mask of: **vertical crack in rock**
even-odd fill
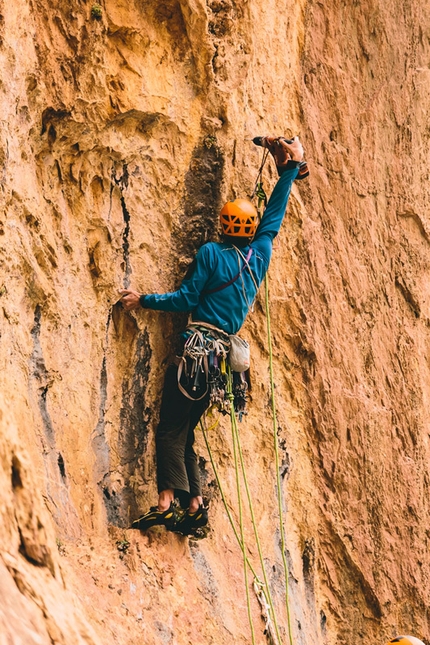
[[[42,420],[46,441],[50,451],[55,450],[55,433],[51,419],[47,407],[47,395],[49,387],[52,385],[52,380],[46,368],[40,341],[41,323],[41,308],[38,304],[35,309],[34,320],[34,325],[31,331],[31,335],[33,340],[33,351],[30,359],[31,377],[39,383],[38,390],[38,405]]]
[[[203,496],[205,505],[209,505],[213,498],[215,493],[218,489],[215,477],[211,478],[210,472],[207,468],[208,462],[203,456],[199,456],[198,463]]]
[[[113,193],[115,188],[114,175],[114,169],[112,172],[110,185],[109,198],[109,209],[107,217],[107,221],[110,222],[111,215],[112,211],[113,199]]]
[[[280,476],[282,480],[289,476],[291,469],[291,461],[290,456],[287,450],[287,446],[285,438],[281,436],[282,432],[282,428],[278,427],[278,442],[281,460],[279,467]]]
[[[5,31],[5,26],[4,7],[4,3],[3,0],[0,4],[0,47],[2,47],[4,43]]]
[[[42,452],[46,474],[46,492],[51,504],[50,508],[56,522],[68,532],[69,527],[72,532],[76,532],[76,526],[78,522],[77,514],[70,499],[66,475],[66,468],[63,456],[58,450],[56,444],[55,428],[48,409],[47,398],[49,390],[53,383],[53,379],[46,366],[40,339],[41,331],[42,313],[40,305],[36,305],[34,317],[34,325],[31,331],[33,342],[33,351],[30,358],[30,389],[32,382],[37,382],[37,402],[44,431],[44,448]]]
[[[417,299],[412,292],[405,283],[404,279],[398,274],[395,278],[395,285],[403,297],[406,303],[416,318],[419,318],[421,314],[421,310],[420,305]]]
[[[124,287],[128,288],[130,284],[130,278],[131,272],[129,249],[130,218],[130,215],[126,207],[125,200],[123,194],[121,194],[121,203],[125,225],[123,236],[123,248],[124,268],[125,272],[124,279]]]
[[[100,395],[99,418],[92,439],[92,446],[96,457],[95,476],[103,498],[109,524],[119,526],[128,526],[130,514],[136,514],[139,510],[136,501],[133,480],[141,459],[147,448],[151,410],[146,401],[146,391],[148,383],[150,361],[152,353],[150,346],[148,332],[139,333],[139,329],[133,316],[124,316],[122,309],[114,307],[109,315],[106,327],[106,341],[100,376]],[[115,343],[119,346],[127,344],[132,346],[133,365],[130,376],[125,376],[122,383],[122,395],[119,416],[119,431],[114,451],[115,463],[113,461],[112,449],[106,436],[106,413],[108,397],[108,369],[106,352],[109,340],[110,322],[114,321],[115,335]]]
[[[327,619],[326,615],[323,610],[320,610],[320,622],[321,632],[324,637],[326,636],[327,630]]]
[[[118,515],[117,520],[120,525],[128,525],[130,512],[134,515],[139,511],[131,481],[139,467],[139,462],[147,450],[149,429],[149,425],[151,418],[151,408],[147,405],[146,396],[150,367],[151,351],[148,332],[146,330],[137,337],[135,354],[136,358],[135,366],[130,378],[124,379],[122,386],[122,406],[120,412],[120,426],[118,446],[123,483],[123,487],[117,500],[118,508]]]
[[[33,505],[33,499],[34,491],[25,485],[25,471],[19,457],[15,453],[12,457],[11,470],[11,480],[14,497],[14,514],[18,532],[19,540],[18,551],[24,558],[34,566],[43,567],[47,567],[50,571],[53,577],[55,577],[55,567],[51,555],[50,550],[45,541],[44,528],[43,523]]]
[[[4,193],[7,177],[9,161],[10,152],[9,151],[9,142],[7,138],[6,133],[2,132],[0,135],[0,192]],[[0,44],[1,42],[1,35],[0,37]]]
[[[66,472],[65,465],[63,457],[61,453],[58,453],[58,459],[57,461],[60,474],[64,481],[65,479],[66,481]]]
[[[146,451],[148,435],[148,424],[151,410],[146,405],[145,395],[148,382],[151,353],[148,331],[144,331],[137,339],[135,369],[131,379],[131,383],[125,380],[122,385],[122,406],[120,414],[121,465],[129,468],[132,474],[135,469],[139,459]]]
[[[21,465],[19,459],[14,454],[12,458],[11,473],[11,478],[12,488],[15,492],[20,490],[23,488],[23,484],[21,474]]]
[[[304,548],[302,554],[302,561],[303,575],[304,581],[309,591],[313,594],[314,592],[315,559],[315,542],[314,538],[309,538],[305,540]]]
[[[194,568],[199,578],[203,594],[207,599],[216,609],[219,604],[219,593],[217,583],[210,564],[204,554],[200,549],[198,544],[190,542],[190,552],[193,562]]]
[[[123,250],[123,259],[124,275],[123,284],[124,288],[128,288],[130,284],[130,276],[132,272],[130,261],[130,245],[129,241],[130,227],[130,214],[127,208],[124,195],[124,190],[128,187],[129,179],[128,167],[126,163],[124,163],[122,168],[123,172],[121,176],[117,178],[114,170],[112,174],[112,179],[120,191],[120,200],[124,221],[123,242],[122,246]]]
[[[92,447],[96,457],[95,464],[95,477],[99,487],[103,478],[109,470],[110,453],[109,446],[106,439],[105,432],[105,417],[107,397],[107,383],[108,385],[107,370],[106,351],[108,343],[108,338],[109,330],[112,314],[110,310],[106,325],[105,346],[100,375],[100,393],[99,416],[97,424],[92,436]]]

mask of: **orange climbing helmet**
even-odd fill
[[[402,635],[396,637],[389,641],[388,645],[396,643],[396,644],[401,645],[424,645],[422,641],[417,638],[413,636],[407,635],[406,636]]]
[[[255,207],[249,200],[239,198],[232,201],[227,202],[223,207],[220,213],[220,220],[223,234],[228,236],[239,237],[251,237],[256,233],[258,213]]]

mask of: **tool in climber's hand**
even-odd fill
[[[294,139],[288,139],[284,137],[268,137],[258,136],[253,138],[253,143],[258,146],[268,149],[275,159],[277,166],[281,167],[287,164],[288,158],[283,147],[280,142],[281,140],[290,145],[294,143]],[[309,176],[310,172],[306,161],[301,161],[298,166],[299,172],[297,178],[299,181]]]

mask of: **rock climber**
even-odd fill
[[[197,457],[193,447],[195,427],[212,400],[208,387],[208,373],[220,372],[218,359],[222,361],[229,348],[229,335],[235,335],[240,330],[270,264],[273,240],[278,233],[284,217],[292,185],[298,174],[303,158],[303,148],[298,136],[289,141],[281,137],[265,137],[260,144],[269,149],[277,166],[279,178],[270,198],[261,223],[257,226],[257,211],[250,201],[241,198],[226,203],[220,214],[223,241],[206,243],[199,250],[188,274],[177,291],[170,293],[147,295],[128,288],[120,290],[122,304],[125,310],[148,309],[175,312],[190,312],[191,320],[182,341],[188,349],[188,359],[169,366],[166,373],[156,437],[158,504],[132,523],[132,528],[144,530],[156,525],[163,525],[169,529],[189,536],[208,523],[208,511],[203,502]],[[212,396],[219,396],[219,387],[212,384]],[[184,511],[179,513],[175,503],[177,497]],[[191,350],[196,348],[203,351],[195,357]]]

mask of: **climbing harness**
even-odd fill
[[[189,323],[185,332],[185,340],[182,354],[178,359],[178,388],[187,398],[197,401],[209,396],[209,406],[214,406],[223,414],[231,414],[229,399],[227,393],[227,370],[229,366],[228,360],[232,345],[237,345],[239,337],[228,334],[212,325],[198,321]],[[233,413],[237,414],[240,420],[246,412],[248,382],[245,377],[246,366],[236,364],[236,371],[232,372],[234,407]],[[239,367],[245,368],[238,372]]]
[[[179,358],[177,378],[180,391],[188,398],[194,400],[201,400],[207,395],[209,388],[209,369],[212,375],[218,377],[224,371],[229,345],[228,335],[219,330],[208,329],[206,325],[192,323],[187,326],[185,333],[185,341],[182,354]],[[211,390],[211,399],[216,399],[215,389]],[[211,384],[218,385],[214,377]]]

